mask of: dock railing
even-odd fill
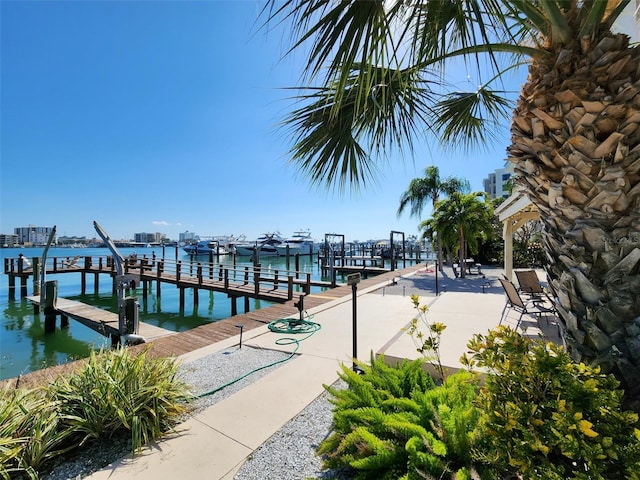
[[[199,262],[192,259],[184,261],[148,256],[129,255],[125,259],[124,272],[140,275],[141,281],[155,281],[175,284],[183,287],[241,291],[246,295],[258,297],[269,291],[275,296],[277,292],[285,292],[288,300],[293,298],[295,286],[300,286],[304,293],[310,293],[312,285],[325,286],[324,282],[312,282],[310,273],[277,269],[266,268],[259,264],[252,266],[237,266],[213,262]],[[67,257],[49,257],[42,268],[46,268],[47,273],[61,273],[74,272],[116,275],[116,267],[112,256],[72,256]],[[26,296],[26,279],[32,276],[36,279],[34,266],[38,265],[39,259],[35,258],[30,260],[23,257],[5,258],[4,273],[10,276],[10,299],[15,293],[15,278],[21,278],[21,296]],[[221,288],[214,288],[216,283]]]

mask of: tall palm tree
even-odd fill
[[[442,194],[446,195],[450,195],[455,192],[461,192],[468,191],[470,187],[468,180],[451,176],[444,179],[440,179],[439,168],[436,166],[428,166],[424,171],[424,177],[412,179],[407,190],[402,193],[398,210],[396,215],[400,216],[408,205],[411,207],[410,212],[412,216],[419,216],[422,212],[424,205],[427,200],[431,199],[434,209]],[[443,271],[442,239],[439,234],[437,237],[437,248],[438,268]]]
[[[469,254],[477,254],[480,241],[488,238],[493,229],[492,218],[495,216],[491,202],[481,201],[486,199],[484,192],[465,193],[459,192],[452,192],[448,198],[438,201],[432,214],[432,218],[422,223],[421,228],[430,228],[438,233],[438,238],[457,239],[457,252],[460,264],[460,275],[464,279],[466,270],[465,260]]]
[[[287,120],[295,139],[291,157],[314,182],[362,184],[375,170],[377,158],[396,146],[412,148],[412,138],[437,132],[443,141],[467,145],[488,139],[488,127],[511,109],[503,90],[491,87],[503,72],[501,55],[511,54],[529,63],[529,76],[519,96],[512,119],[512,142],[508,152],[519,182],[541,213],[549,282],[556,295],[570,353],[575,360],[597,365],[618,375],[626,389],[627,397],[640,406],[640,299],[640,47],[631,46],[627,35],[612,32],[612,26],[630,0],[510,0],[374,1],[290,0],[269,11],[273,18],[291,17],[296,29],[294,46],[308,47],[309,57],[305,80],[314,86],[299,97],[301,104]],[[477,66],[479,79],[490,69],[489,79],[473,92],[451,92],[443,84],[450,58],[463,57],[468,68]]]

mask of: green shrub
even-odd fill
[[[423,369],[424,360],[406,361],[394,367],[387,365],[382,357],[375,359],[372,354],[370,367],[361,363],[363,373],[359,375],[343,365],[340,376],[348,385],[348,389],[340,390],[324,387],[333,395],[331,401],[335,405],[333,432],[319,447],[318,453],[325,456],[325,468],[353,468],[357,479],[430,478],[423,475],[432,475],[438,478],[465,478],[466,468],[471,458],[469,443],[477,415],[472,405],[475,389],[471,374],[464,372],[450,376],[443,385],[437,387]],[[459,471],[461,477],[451,476]]]
[[[10,389],[6,387],[0,391],[0,477],[5,478],[20,475],[36,478],[36,471],[48,460],[73,448],[70,438],[73,433],[71,429],[61,424],[62,419],[58,402],[47,397],[43,389]]]
[[[28,422],[29,413],[35,405],[35,397],[32,391],[22,390],[15,390],[5,386],[0,392],[0,478],[7,479],[22,473],[27,474],[32,478],[36,478],[35,471],[22,461],[22,453],[28,440],[28,436],[21,436],[21,432],[25,431],[24,425]]]
[[[477,388],[477,377],[465,371],[460,371],[447,377],[443,384],[423,393],[417,393],[414,398],[419,407],[419,424],[425,428],[427,433],[426,437],[415,436],[407,441],[406,448],[409,454],[408,479],[438,478],[443,479],[447,478],[460,480],[480,477],[479,472],[474,465],[472,454],[473,431],[476,426],[480,413],[474,404]]]
[[[145,352],[133,357],[125,348],[93,354],[80,372],[59,378],[52,386],[32,390],[3,388],[0,392],[0,478],[38,478],[38,474],[50,459],[76,448],[91,438],[108,438],[118,432],[131,431],[133,452],[171,428],[186,410],[186,401],[190,396],[186,385],[177,379],[177,362],[172,359],[150,359]]]
[[[498,479],[509,473],[515,473],[525,479],[636,479],[640,471],[640,436],[637,413],[621,411],[622,391],[618,389],[619,384],[612,375],[599,374],[599,369],[575,363],[561,347],[522,336],[510,328],[500,327],[485,335],[477,335],[468,343],[473,357],[463,359],[472,367],[482,367],[488,369],[485,387],[479,391],[478,404],[481,415],[476,434],[474,457],[493,468]]]
[[[107,438],[124,430],[131,431],[132,447],[134,453],[151,440],[160,436],[174,426],[177,420],[186,410],[185,401],[189,396],[188,387],[177,378],[177,361],[169,358],[150,358],[146,351],[136,356],[130,354],[127,349],[121,348],[92,354],[84,367],[76,373],[58,380],[51,388],[51,395],[61,403],[61,411],[66,423],[81,436],[80,445],[90,439]]]

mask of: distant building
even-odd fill
[[[166,234],[161,233],[157,232],[153,233],[141,233],[134,233],[134,242],[137,243],[158,243],[156,244],[162,243],[166,238]]]
[[[4,248],[17,246],[19,244],[18,240],[18,236],[15,234],[0,234],[0,248]]]
[[[179,235],[179,241],[185,243],[190,243],[199,240],[199,236],[198,236],[193,232],[185,231],[187,232],[181,233]]]
[[[18,238],[18,243],[25,245],[46,245],[50,235],[53,230],[53,227],[39,227],[34,225],[30,225],[27,227],[20,227],[13,229]],[[53,243],[56,243],[56,239],[54,236]]]
[[[84,236],[59,236],[56,243],[60,246],[85,246],[93,240],[89,240]]]
[[[513,164],[509,163],[504,168],[496,170],[488,175],[488,178],[483,179],[483,187],[485,192],[492,198],[508,198],[511,193],[512,188],[512,184],[511,180],[513,175]]]

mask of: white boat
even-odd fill
[[[277,246],[281,244],[284,240],[278,232],[273,232],[271,233],[266,233],[253,242],[243,243],[238,243],[235,247],[237,255],[246,256],[254,256],[257,250],[258,256],[277,256],[278,254]]]
[[[293,233],[291,237],[286,238],[283,243],[279,244],[276,248],[280,256],[293,255],[299,254],[302,255],[312,255],[318,252],[319,246],[313,239],[309,230],[301,230]]]
[[[203,240],[196,243],[189,244],[183,247],[183,250],[190,255],[207,255],[211,253],[219,255],[225,255],[230,253],[228,249],[224,246],[215,241],[211,240]]]
[[[243,234],[237,237],[233,235],[219,235],[221,236],[206,237],[207,239],[183,246],[183,250],[191,255],[207,255],[211,252],[214,254],[223,255],[235,253],[235,247],[237,243],[242,243],[246,241],[246,238]]]

